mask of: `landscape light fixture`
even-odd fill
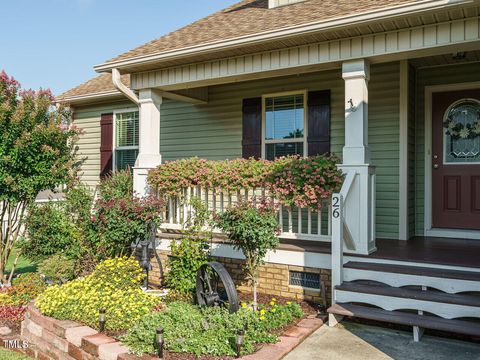
[[[162,359],[163,357],[164,339],[164,330],[162,327],[158,327],[156,331],[156,335],[157,353],[158,357]]]
[[[236,342],[236,357],[239,358],[241,357],[241,349],[244,344],[244,340],[245,330],[243,329],[241,329],[237,331]]]
[[[102,309],[99,310],[99,332],[104,332],[105,328],[106,318],[106,310],[102,308]]]

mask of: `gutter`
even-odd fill
[[[419,12],[435,10],[455,6],[461,4],[473,4],[479,0],[421,0],[413,3],[375,10],[358,14],[306,24],[299,25],[286,28],[248,35],[223,41],[213,42],[154,54],[138,56],[120,60],[103,63],[94,66],[95,71],[100,72],[105,72],[114,69],[125,69],[133,65],[144,65],[164,61],[178,59],[193,54],[203,54],[211,52],[237,48],[248,44],[250,45],[261,42],[283,39],[289,37],[306,35],[314,32],[330,30],[341,27],[359,25],[366,22],[381,19],[387,19],[393,17],[404,15],[412,15]]]
[[[112,71],[112,81],[116,89],[122,93],[129,99],[135,103],[136,105],[140,105],[140,101],[137,95],[129,88],[121,82],[121,77],[120,73],[117,68],[113,68]]]

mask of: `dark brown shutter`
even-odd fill
[[[330,90],[325,90],[321,91],[308,92],[308,156],[312,156],[329,153],[330,151]]]
[[[112,112],[107,114],[102,114],[100,122],[101,130],[100,156],[100,177],[102,178],[108,175],[113,169],[112,157],[113,149],[113,116]]]
[[[251,98],[243,100],[243,124],[242,147],[242,158],[248,158],[253,157],[258,159],[261,158],[262,114],[262,99],[260,98]]]

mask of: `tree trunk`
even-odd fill
[[[253,290],[253,310],[256,311],[257,311],[258,307],[257,298],[257,280],[255,277],[253,280],[253,286],[252,284]]]

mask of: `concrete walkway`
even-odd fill
[[[394,330],[354,323],[344,322],[334,328],[329,328],[326,324],[309,337],[299,346],[284,358],[284,360],[381,360],[389,359],[402,360],[480,360],[480,343],[467,342],[425,335],[420,343],[414,343],[411,334],[404,331]]]

